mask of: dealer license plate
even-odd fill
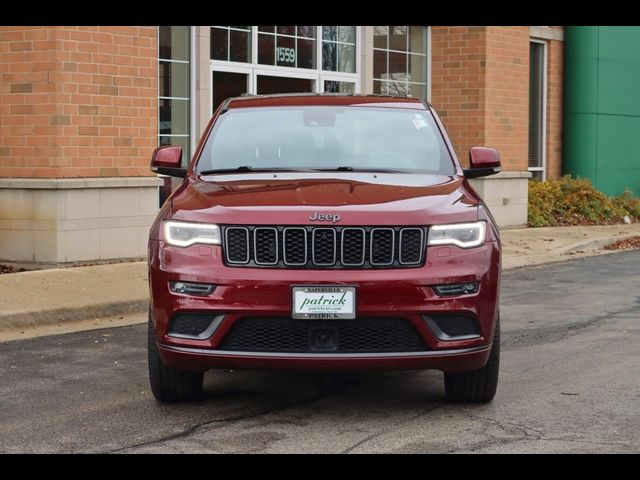
[[[292,288],[293,294],[292,302],[293,306],[292,313],[292,318],[305,319],[354,319],[356,315],[355,308],[355,303],[356,291],[355,287],[333,286],[298,286]]]

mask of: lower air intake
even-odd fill
[[[437,338],[441,340],[457,340],[473,338],[478,338],[480,334],[477,322],[475,318],[469,315],[461,314],[432,314],[423,316],[429,327]]]
[[[429,349],[419,333],[411,322],[403,318],[380,318],[376,317],[334,320],[298,320],[287,317],[248,317],[237,320],[218,349],[232,351],[296,353],[368,353],[425,351]]]
[[[208,338],[214,333],[224,316],[219,316],[208,314],[182,313],[173,317],[168,335],[177,337],[201,339]]]

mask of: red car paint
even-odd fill
[[[436,112],[421,100],[366,96],[290,96],[235,99],[219,108],[212,118],[190,163],[185,180],[162,207],[151,229],[149,243],[149,271],[151,314],[161,359],[167,366],[187,370],[204,370],[215,368],[332,369],[432,368],[448,372],[468,371],[482,367],[488,360],[497,318],[501,263],[501,248],[498,230],[488,210],[469,184]],[[433,115],[453,159],[456,174],[449,176],[395,173],[315,172],[244,173],[199,176],[194,168],[222,108],[271,107],[284,105],[353,105],[423,110]],[[188,247],[171,246],[165,242],[162,224],[167,219],[225,225],[312,225],[308,218],[315,212],[340,216],[340,226],[382,225],[427,226],[486,220],[485,243],[480,247],[465,249],[452,245],[426,247],[426,263],[420,268],[358,269],[288,269],[237,267],[225,265],[221,246],[196,244]],[[236,321],[245,316],[290,316],[292,307],[291,286],[303,284],[320,284],[357,286],[356,309],[358,315],[404,317],[412,323],[430,349],[424,352],[349,355],[337,353],[273,354],[216,350]],[[467,312],[477,319],[480,336],[472,339],[439,340],[423,320],[422,314]],[[214,335],[207,339],[179,338],[168,335],[171,318],[178,312],[208,312],[226,315]],[[170,281],[197,282],[217,285],[213,294],[203,297],[172,293],[169,288]],[[435,294],[432,285],[472,282],[480,282],[478,293],[444,298]]]

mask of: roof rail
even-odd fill
[[[234,98],[260,98],[283,97],[302,97],[325,96],[334,96],[357,97],[396,98],[420,99],[409,95],[403,96],[399,95],[379,94],[352,94],[336,92],[326,92],[322,93],[316,92],[296,92],[294,93],[286,93],[260,94],[244,93]]]

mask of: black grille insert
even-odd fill
[[[387,228],[374,228],[371,233],[371,247],[370,260],[373,265],[389,265],[393,263],[394,253],[395,233],[393,229]]]
[[[303,228],[285,228],[283,232],[283,252],[285,265],[305,265],[307,262],[307,231]]]
[[[173,319],[170,326],[169,335],[177,335],[193,337],[197,337],[203,333],[211,324],[216,317],[209,314],[203,314],[185,313],[183,314],[177,314]]]
[[[405,228],[400,231],[399,258],[400,263],[405,264],[413,264],[421,262],[422,258],[422,248],[424,240],[423,238],[424,232],[422,229],[416,228]]]
[[[464,314],[430,314],[423,317],[437,338],[444,340],[453,340],[465,338],[479,337],[480,333],[476,319],[472,316]]]
[[[347,227],[333,226],[329,227],[295,226],[282,227],[278,226],[223,226],[224,250],[225,263],[232,266],[275,268],[413,268],[424,265],[426,246],[426,227]]]
[[[241,264],[249,262],[249,229],[242,227],[229,227],[225,229],[225,249],[228,262]]]
[[[365,259],[365,230],[361,228],[344,228],[341,233],[342,233],[341,239],[342,243],[341,254],[342,254],[341,261],[343,265],[354,266],[364,265]]]
[[[254,230],[254,247],[255,263],[262,265],[275,265],[278,261],[278,231],[274,228],[267,228],[261,227]]]
[[[336,233],[334,229],[330,228],[317,228],[313,230],[313,243],[312,250],[313,264],[321,266],[330,266],[335,264],[336,258]]]
[[[363,317],[350,320],[298,320],[287,317],[246,317],[236,321],[218,349],[232,351],[298,353],[372,353],[395,352],[413,352],[430,350],[411,322],[403,318],[395,318]]]

